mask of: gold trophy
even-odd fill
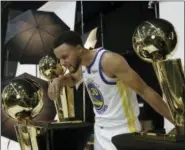
[[[54,101],[56,110],[57,112],[58,118],[58,122],[62,122],[66,119],[74,118],[75,117],[74,100],[74,96],[73,89],[69,87],[62,87],[62,89],[60,89],[60,93]],[[53,78],[57,77],[66,73],[67,69],[63,66],[61,66],[58,60],[53,56],[51,56],[47,55],[42,58],[39,63],[39,70],[40,74],[44,77],[49,81],[51,82]]]
[[[43,92],[41,88],[37,83],[32,80],[25,78],[21,79],[16,79],[12,81],[6,86],[5,87],[2,92],[2,107],[6,115],[11,118],[15,120],[16,120],[15,129],[18,141],[19,141],[20,146],[21,150],[39,150],[37,140],[36,138],[40,131],[34,127],[29,125],[29,121],[31,120],[38,115],[41,111],[43,107]]]
[[[185,121],[184,123],[185,117],[185,78],[182,67],[181,60],[177,58],[178,59],[169,59],[171,55],[175,52],[175,48],[177,43],[177,36],[173,25],[169,22],[163,19],[156,19],[149,21],[145,21],[138,26],[133,35],[133,39],[132,40],[134,49],[137,55],[143,60],[147,62],[152,63],[157,77],[165,99],[168,105],[175,124],[175,128],[167,134],[142,133],[135,134],[145,138],[158,140],[177,141],[184,141],[185,139],[184,127]]]

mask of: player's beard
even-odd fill
[[[81,58],[79,57],[78,57],[74,65],[72,65],[68,68],[70,73],[76,73],[78,70],[80,66],[81,62]]]

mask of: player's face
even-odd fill
[[[59,46],[54,50],[54,52],[55,54],[58,59],[60,59],[60,64],[66,67],[70,72],[70,73],[74,73],[79,69],[81,62],[80,52],[78,47],[75,47],[67,44],[63,44]]]

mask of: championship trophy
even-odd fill
[[[170,59],[170,56],[175,52],[175,48],[177,43],[177,36],[173,25],[169,22],[163,19],[156,19],[149,21],[145,21],[138,26],[133,35],[133,40],[132,38],[133,46],[134,50],[139,57],[143,60],[147,62],[152,63],[162,91],[169,108],[174,121],[175,128],[167,134],[143,133],[136,133],[136,135],[149,139],[161,140],[170,141],[174,141],[178,142],[181,141],[185,141],[185,135],[184,130],[185,124],[184,119],[185,121],[185,107],[184,109],[185,102],[185,77],[183,71],[182,65],[180,59]]]
[[[63,87],[60,89],[60,93],[57,96],[57,97],[54,101],[58,117],[58,122],[63,122],[70,121],[72,118],[73,121],[71,122],[81,122],[81,121],[73,120],[75,118],[74,98],[74,96],[73,89],[69,87]],[[61,66],[58,60],[53,56],[51,56],[47,55],[42,58],[39,63],[39,70],[40,74],[44,77],[50,82],[51,82],[53,78],[57,77],[66,73],[67,69],[63,66]]]
[[[21,150],[39,150],[37,141],[36,137],[40,134],[40,130],[34,127],[29,125],[29,121],[36,117],[41,111],[43,107],[43,91],[41,87],[37,83],[32,80],[25,78],[21,79],[16,79],[12,81],[6,86],[5,87],[2,92],[2,107],[6,115],[17,122],[15,125],[15,129],[18,141],[19,141],[20,146]]]

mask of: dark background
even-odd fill
[[[134,52],[132,46],[132,35],[135,29],[142,21],[155,18],[155,14],[154,9],[148,9],[148,1],[140,2],[132,2],[134,1],[126,2],[122,1],[118,2],[110,1],[105,2],[93,1],[83,1],[83,7],[84,35],[89,33],[93,29],[96,27],[99,27],[97,35],[97,41],[96,47],[102,46],[106,49],[116,52],[125,57],[130,65],[143,79],[147,83],[155,90],[161,95],[162,94],[158,82],[151,64],[144,62],[137,57]],[[7,63],[6,50],[3,45],[7,26],[8,16],[12,10],[14,11],[13,16],[29,9],[37,9],[47,2],[42,1],[22,2],[16,1],[12,2],[10,1],[8,2],[1,2],[2,6],[1,12],[2,10],[1,40],[2,44],[1,45],[1,81],[2,81],[1,86],[3,88],[6,82],[11,79],[15,77],[17,62],[11,60],[12,55]],[[164,125],[164,118],[154,111],[142,98],[138,96],[139,102],[144,104],[144,108],[141,108],[141,113],[139,117],[142,120],[153,120],[156,130],[162,130]],[[76,115],[78,119],[82,119],[82,84],[79,89],[74,91],[75,97]],[[78,0],[77,5],[75,23],[75,31],[82,34],[81,29],[81,2]],[[92,112],[92,106],[89,97],[86,91],[86,103],[87,101],[86,113],[87,115],[86,120],[93,123],[94,121],[94,116]],[[11,66],[6,74],[5,70],[5,63],[11,64]]]

